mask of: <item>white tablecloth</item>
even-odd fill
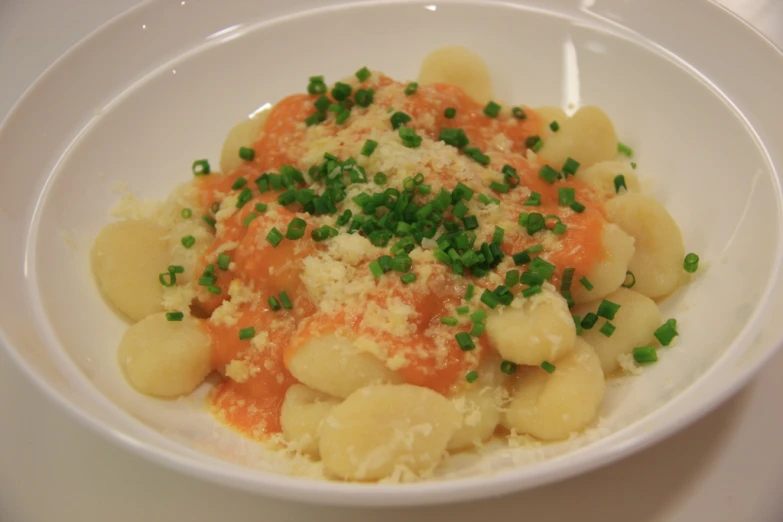
[[[640,522],[783,522],[783,416],[779,398],[783,397],[783,353],[779,354],[743,392],[695,425],[650,449],[604,469],[556,485],[487,502],[409,510],[353,510],[293,504],[231,491],[182,476],[136,457],[84,428],[45,399],[0,349],[0,522],[31,522],[222,521],[228,522],[261,521],[366,521],[455,522],[489,520]],[[0,116],[5,115],[17,98],[54,59],[90,31],[138,1],[132,0],[0,0]],[[783,0],[721,0],[723,2],[783,47]],[[3,176],[25,174],[4,172]]]

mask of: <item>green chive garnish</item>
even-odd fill
[[[453,119],[456,115],[456,109],[452,107],[449,107],[444,110],[444,117],[448,119]]]
[[[280,310],[281,306],[277,298],[273,296],[270,296],[267,300],[268,303],[272,311],[276,311]]]
[[[408,96],[412,95],[417,92],[418,86],[419,86],[417,82],[412,82],[408,83],[404,90],[405,95]]]
[[[254,327],[246,327],[248,328],[243,328],[239,330],[239,339],[242,340],[252,339],[255,335],[255,331]]]
[[[187,235],[187,236],[182,237],[181,242],[184,247],[189,249],[190,248],[194,245],[196,241],[195,237],[191,235]]]
[[[470,351],[475,349],[475,345],[472,339],[469,334],[470,333],[464,332],[460,332],[455,335],[455,339],[456,339],[459,346],[462,351]]]
[[[567,177],[569,175],[575,175],[580,165],[580,163],[573,159],[569,157],[564,163],[562,169],[563,174]]]
[[[621,188],[626,190],[627,192],[627,187],[625,181],[624,175],[620,174],[616,176],[615,175],[613,182],[614,182],[614,186],[616,193],[619,193]]]
[[[282,241],[284,237],[282,233],[274,226],[267,235],[265,239],[275,247]]]
[[[371,74],[370,70],[365,66],[364,66],[355,73],[355,75],[360,82],[363,82],[370,78]]]
[[[591,283],[587,278],[587,277],[582,276],[584,277],[580,278],[580,282],[584,288],[588,290],[589,291],[591,291],[594,287]]]
[[[255,157],[255,153],[254,149],[247,147],[242,146],[239,150],[239,157],[246,161],[253,161]]]
[[[552,364],[547,361],[543,361],[540,365],[541,368],[548,373],[551,374],[555,371],[556,367]]]
[[[632,353],[635,361],[642,364],[656,362],[658,359],[656,349],[652,346],[643,346],[639,347],[633,348]]]
[[[409,284],[415,281],[416,279],[416,274],[412,273],[407,273],[400,277],[401,281],[405,284]]]
[[[295,218],[289,223],[285,237],[290,240],[295,240],[300,238],[304,236],[305,231],[306,227],[306,223],[303,219],[299,218]]]
[[[606,321],[601,327],[599,330],[604,336],[609,337],[613,334],[616,328],[613,324],[608,321]]]
[[[187,219],[191,217],[192,215],[192,210],[189,208],[183,208],[180,213],[181,217],[185,219]]]
[[[597,311],[597,315],[604,318],[609,320],[613,320],[617,312],[621,307],[621,305],[612,302],[605,299],[603,299],[599,305]]]
[[[197,160],[193,162],[192,167],[192,173],[196,176],[202,175],[206,175],[210,174],[210,165],[207,159],[203,159],[201,160]]]
[[[165,314],[167,321],[182,321],[184,317],[184,313],[182,312],[169,312]]]
[[[555,120],[556,121],[552,121],[549,125],[549,127],[553,132],[557,132],[560,128],[560,127],[559,123]]]
[[[689,253],[684,257],[683,267],[685,271],[689,273],[693,273],[698,270],[699,262],[699,256],[694,253]]]
[[[447,325],[451,326],[455,326],[458,325],[459,321],[457,318],[453,317],[441,317],[440,320],[441,323]]]
[[[513,117],[519,120],[525,120],[527,116],[524,110],[520,107],[513,107],[512,109],[512,113]]]
[[[517,365],[514,363],[510,361],[504,360],[501,364],[500,368],[503,373],[509,375],[511,375],[515,373],[517,369]]]
[[[288,309],[292,309],[292,302],[291,302],[289,297],[285,291],[284,291],[279,294],[279,300],[282,305],[283,308]]]
[[[655,330],[654,335],[658,340],[662,346],[669,346],[674,338],[678,335],[677,328],[677,321],[674,319],[669,319],[661,326]]]
[[[622,154],[630,158],[633,154],[633,150],[629,147],[621,142],[618,142],[617,147],[618,153]]]
[[[472,370],[468,372],[467,372],[465,377],[467,382],[469,383],[473,383],[474,382],[478,379],[479,375],[477,371],[473,370]]]
[[[231,258],[228,254],[220,253],[217,258],[217,263],[218,267],[222,270],[228,270],[229,266],[231,262]]]
[[[501,109],[500,105],[493,101],[489,101],[486,105],[483,110],[484,114],[489,117],[493,118],[497,117]]]

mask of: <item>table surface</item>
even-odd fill
[[[249,520],[280,521],[389,521],[393,520],[462,522],[513,515],[541,522],[571,520],[613,522],[689,521],[783,522],[783,418],[778,398],[783,394],[783,352],[779,353],[747,388],[717,410],[685,430],[647,450],[598,471],[548,487],[485,502],[415,509],[355,510],[309,506],[263,498],[225,489],[183,476],[136,457],[93,433],[50,404],[0,349],[0,522],[56,521],[61,522],[186,520],[190,522],[222,520],[237,522]],[[139,0],[74,0],[53,2],[45,0],[0,0],[0,117],[51,62],[89,32]],[[783,48],[783,0],[720,0],[776,42]]]

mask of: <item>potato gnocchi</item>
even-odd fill
[[[493,100],[491,75],[481,58],[462,47],[439,48],[424,59],[417,81],[399,82],[365,67],[329,86],[322,76],[310,76],[304,93],[291,95],[232,129],[224,141],[216,173],[206,158],[192,163],[193,178],[163,202],[124,206],[123,219],[106,226],[95,239],[91,263],[100,292],[131,324],[119,344],[118,361],[129,384],[141,393],[166,400],[191,393],[215,372],[208,402],[217,419],[264,444],[281,445],[321,465],[326,478],[351,481],[404,481],[431,478],[451,453],[480,450],[490,441],[521,433],[547,442],[567,439],[597,422],[607,379],[626,368],[629,356],[641,365],[657,360],[657,350],[678,335],[674,319],[664,321],[655,300],[672,294],[698,266],[698,256],[686,254],[680,229],[663,205],[642,190],[631,149],[620,142],[610,117],[596,106],[583,106],[570,117],[559,107],[514,106]]]

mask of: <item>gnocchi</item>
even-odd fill
[[[280,419],[283,436],[288,442],[296,444],[297,448],[301,451],[317,457],[319,453],[320,429],[323,420],[329,416],[334,408],[341,403],[338,399],[316,391],[300,384],[295,384],[287,390],[281,409]]]
[[[274,448],[328,479],[368,482],[422,480],[437,474],[450,454],[484,449],[492,439],[520,433],[545,442],[566,439],[597,422],[605,391],[605,381],[652,339],[663,318],[654,300],[671,294],[685,280],[684,249],[681,231],[663,206],[640,191],[641,182],[609,116],[594,105],[581,107],[570,116],[560,107],[513,106],[493,98],[491,77],[481,58],[461,47],[445,47],[430,54],[421,65],[418,82],[399,82],[366,67],[329,86],[323,76],[309,76],[305,94],[293,94],[232,128],[225,139],[216,171],[205,158],[191,163],[194,176],[161,202],[124,201],[116,214],[128,219],[107,225],[95,239],[91,262],[98,286],[108,302],[132,322],[119,343],[117,360],[128,383],[139,392],[161,400],[193,393],[215,369],[207,399],[218,421]]]
[[[288,365],[289,371],[301,382],[314,389],[337,397],[346,398],[360,388],[373,384],[401,382],[401,379],[373,354],[359,351],[350,340],[331,334],[311,339],[296,350]]]
[[[599,359],[592,347],[581,338],[576,341],[573,351],[558,361],[555,371],[550,374],[539,368],[527,368],[516,377],[511,400],[504,417],[506,426],[519,432],[529,434],[543,440],[560,440],[568,438],[571,434],[584,429],[594,418],[603,397],[605,389],[604,376]]]
[[[169,261],[167,239],[168,231],[154,222],[145,220],[129,220],[116,222],[104,228],[96,238],[92,250],[92,268],[102,293],[115,308],[134,322],[162,310],[163,287],[158,279],[160,274],[166,272]]]
[[[192,392],[212,372],[210,339],[200,330],[197,320],[187,317],[180,321],[169,321],[166,313],[157,313],[148,316],[129,328],[121,340],[118,352],[119,362],[130,382],[140,392],[159,397],[172,398]]]
[[[632,272],[636,280],[634,290],[651,298],[663,297],[674,291],[682,281],[683,275],[682,265],[685,253],[681,231],[665,207],[651,197],[639,194],[628,194],[610,201],[606,203],[607,219],[616,224],[634,238],[635,252],[628,265],[628,270]]]
[[[637,292],[624,288],[619,288],[604,298],[620,307],[611,322],[616,327],[611,336],[607,336],[600,332],[603,322],[583,332],[582,338],[594,348],[600,360],[604,373],[608,374],[616,370],[619,364],[619,355],[632,353],[633,348],[648,345],[653,339],[653,332],[661,323],[661,315],[655,302],[649,298]],[[588,313],[596,313],[602,300],[592,302],[580,305],[574,308],[573,312],[583,318]]]
[[[422,474],[434,468],[440,461],[446,449],[449,439],[459,425],[459,414],[449,400],[437,393],[428,389],[405,384],[369,386],[358,390],[333,409],[322,425],[319,448],[324,465],[329,472],[342,479],[371,480],[390,476],[399,466],[418,474]]]

